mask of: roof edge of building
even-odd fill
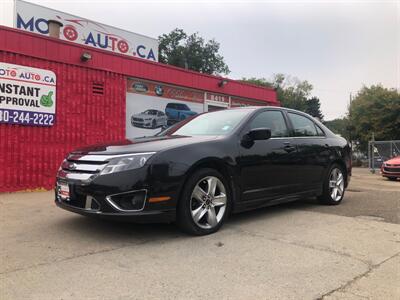
[[[225,77],[206,74],[173,66],[161,63],[107,51],[58,39],[16,29],[0,25],[0,51],[12,52],[27,56],[75,65],[88,68],[104,70],[129,76],[183,86],[233,96],[263,101],[274,104],[279,104],[276,94],[274,89],[259,86]],[[90,62],[80,62],[80,56],[85,50],[95,54]],[[27,42],[37,40],[41,40],[46,42],[34,45]],[[225,80],[229,83],[222,87],[217,86],[221,80]],[[54,49],[61,46],[60,51],[47,51],[46,46]],[[161,68],[159,74],[152,73],[156,68]],[[173,76],[166,76],[165,71],[171,71]],[[192,76],[191,80],[184,78],[185,74]],[[71,51],[64,52],[67,48]],[[24,37],[27,40],[23,42]]]

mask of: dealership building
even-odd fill
[[[155,134],[161,130],[190,116],[207,111],[252,105],[279,105],[274,90],[259,87],[222,77],[212,76],[158,63],[158,40],[22,1],[13,1],[6,7],[0,7],[0,188],[0,192],[42,188],[51,190],[55,181],[55,174],[61,162],[67,153],[77,147]]]

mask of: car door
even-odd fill
[[[240,145],[240,160],[239,162],[242,186],[242,201],[261,200],[259,199],[269,200],[278,197],[296,192],[296,181],[293,175],[293,165],[296,161],[297,157],[297,152],[296,148],[292,143],[292,139],[289,135],[287,120],[281,110],[264,110],[255,115],[248,123],[242,131],[241,138],[251,129],[260,128],[269,128],[271,131],[271,139],[255,141],[251,147]]]
[[[320,188],[324,175],[324,171],[328,164],[329,164],[330,150],[327,140],[323,131],[312,119],[305,115],[294,112],[287,112],[288,118],[292,127],[293,143],[297,148],[300,166],[300,175],[298,179],[301,184],[301,191],[304,192],[316,190]]]
[[[164,113],[160,111],[158,111],[157,114],[157,126],[164,126],[165,122],[164,117],[163,118]]]

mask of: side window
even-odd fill
[[[294,136],[300,137],[305,136],[318,136],[317,130],[315,125],[314,122],[309,119],[308,118],[298,114],[292,113],[288,113],[290,119],[292,123],[294,131]]]
[[[288,137],[288,132],[286,124],[283,115],[280,111],[265,111],[260,113],[251,121],[250,125],[250,129],[261,128],[267,128],[271,129],[271,137]]]
[[[314,126],[316,127],[318,136],[325,136],[325,134],[321,128],[317,125]]]

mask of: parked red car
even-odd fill
[[[395,180],[398,178],[400,178],[400,156],[398,156],[384,162],[381,167],[381,173],[383,177],[386,177],[390,180]]]

